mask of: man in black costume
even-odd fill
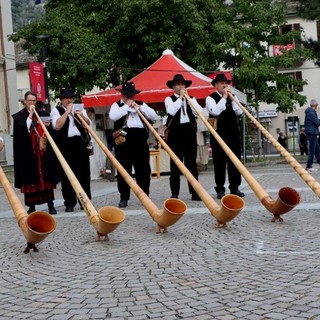
[[[238,118],[243,112],[236,102],[232,101],[228,95],[231,94],[229,84],[231,81],[226,78],[225,74],[218,74],[212,82],[212,85],[216,87],[216,91],[206,98],[206,107],[209,114],[209,118],[216,118],[217,127],[216,131],[236,156],[240,159],[241,157],[241,144]],[[215,189],[217,193],[217,198],[220,199],[225,195],[225,189],[226,167],[227,167],[229,182],[229,188],[231,193],[244,198],[244,193],[239,190],[239,187],[241,183],[241,176],[238,170],[226,154],[214,137],[210,134],[210,142],[212,149],[212,156],[214,167],[214,172],[216,185]]]
[[[150,179],[151,172],[150,165],[150,153],[147,141],[149,133],[143,121],[140,117],[136,110],[137,107],[143,115],[150,121],[154,120],[156,116],[156,112],[145,103],[140,101],[135,101],[135,96],[142,91],[136,89],[134,82],[125,82],[120,90],[122,99],[112,104],[109,115],[111,120],[114,121],[114,131],[121,129],[127,140],[123,144],[115,145],[115,155],[117,159],[127,172],[131,175],[132,173],[132,168],[134,168],[136,180],[139,187],[143,190],[145,194],[149,195]],[[117,179],[117,184],[120,196],[119,208],[124,208],[128,206],[128,201],[130,198],[130,187],[119,173]]]
[[[198,180],[198,171],[196,162],[197,152],[197,125],[195,116],[196,112],[189,104],[184,95],[192,82],[191,80],[185,80],[181,74],[176,74],[172,80],[167,81],[167,86],[175,91],[173,94],[165,99],[165,106],[168,114],[167,127],[169,127],[168,144],[169,146],[176,155],[184,164],[194,177]],[[172,159],[170,161],[170,186],[172,195],[170,196],[173,198],[178,198],[180,190],[180,178],[181,172]],[[201,201],[199,196],[188,181],[188,186],[192,201]],[[193,105],[194,105],[200,113],[204,109],[200,106],[195,98],[191,97]]]
[[[25,95],[24,103],[25,107],[18,112],[12,115],[14,121],[13,126],[13,147],[14,155],[15,187],[20,189],[25,197],[25,204],[29,206],[28,213],[36,211],[35,206],[40,204],[47,203],[50,215],[57,213],[53,203],[54,197],[54,190],[59,179],[59,167],[55,156],[49,144],[47,144],[46,150],[41,150],[40,145],[40,139],[44,134],[43,130],[34,112],[34,109],[37,101],[37,97],[35,93],[28,91]],[[49,118],[44,122],[49,132],[51,127],[50,124],[49,114],[39,108],[35,109],[40,116],[46,116]]]
[[[90,200],[91,198],[90,179],[90,168],[89,153],[87,149],[88,141],[89,137],[81,123],[81,120],[77,117],[82,117],[90,126],[91,122],[87,115],[85,110],[79,110],[73,111],[73,105],[75,94],[71,87],[68,86],[61,88],[59,97],[61,102],[56,108],[51,111],[51,115],[52,125],[55,130],[56,142],[65,159]],[[66,212],[73,212],[77,201],[77,196],[68,178],[64,172],[62,172],[62,194],[64,199],[65,209]]]

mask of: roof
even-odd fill
[[[168,80],[172,80],[175,74],[182,74],[186,80],[191,80],[192,84],[188,89],[188,93],[198,99],[203,99],[209,95],[215,90],[211,83],[212,79],[198,72],[175,56],[171,50],[165,50],[160,58],[149,67],[129,81],[135,82],[136,89],[143,91],[136,96],[137,100],[141,100],[147,103],[163,103],[166,97],[172,95],[173,90],[167,87],[166,83]],[[90,94],[82,96],[82,101],[86,107],[94,107],[109,106],[120,99],[121,95],[119,91],[115,88],[122,88],[119,85],[118,87],[94,94]]]
[[[38,57],[30,55],[27,51],[25,51],[22,47],[24,43],[24,40],[20,40],[16,42],[14,42],[15,53],[16,65],[17,69],[21,69],[25,68],[28,69],[29,67],[29,62],[36,62]]]

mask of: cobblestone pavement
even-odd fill
[[[246,193],[246,206],[236,218],[229,223],[227,228],[214,229],[215,220],[203,202],[191,202],[185,178],[181,178],[181,199],[189,206],[186,214],[165,233],[156,234],[154,222],[133,193],[125,211],[126,219],[110,236],[110,241],[95,241],[95,230],[84,213],[78,206],[74,213],[65,213],[59,187],[56,193],[58,213],[55,217],[57,224],[56,230],[38,245],[39,253],[23,254],[26,242],[1,187],[0,190],[0,243],[1,247],[0,296],[1,305],[0,319],[136,319],[219,319],[223,320],[242,319],[254,320],[265,319],[320,319],[320,243],[319,228],[320,208],[319,199],[291,167],[285,164],[249,168],[250,172],[272,198],[276,200],[278,190],[285,185],[294,188],[301,194],[301,203],[289,213],[283,215],[284,223],[271,223],[272,214],[265,209],[244,180],[240,190]],[[104,206],[117,206],[119,199],[115,182],[100,180],[92,183],[93,195],[92,204],[98,209]],[[170,196],[168,175],[159,179],[153,178],[150,195],[156,206],[163,209],[163,201]],[[199,181],[220,206],[220,201],[215,198],[212,172],[210,168],[199,175]],[[313,175],[319,182],[320,172]],[[22,200],[18,190],[17,195]]]

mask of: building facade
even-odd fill
[[[5,139],[5,148],[0,154],[0,158],[1,164],[13,164],[12,133],[12,129],[11,114],[15,113],[18,109],[17,86],[17,80],[15,58],[15,52],[13,42],[8,41],[8,35],[13,34],[11,8],[11,0],[0,0],[0,135]]]
[[[276,105],[261,104],[260,109],[259,116],[261,124],[271,133],[274,138],[277,138],[280,131],[284,132],[288,139],[288,147],[291,152],[298,152],[299,148],[298,141],[299,133],[301,128],[304,124],[305,110],[309,105],[310,99],[315,99],[320,102],[320,92],[318,88],[318,83],[320,79],[320,68],[315,63],[306,60],[300,65],[292,69],[279,69],[279,72],[284,73],[288,73],[297,79],[304,79],[309,83],[301,88],[300,94],[306,97],[307,103],[301,107],[297,107],[295,111],[289,114],[289,113],[276,112]],[[316,21],[308,21],[299,17],[293,7],[288,13],[287,18],[287,22],[283,29],[293,29],[302,28],[303,32],[302,37],[319,41],[320,39],[320,24]],[[275,152],[274,148],[267,143],[265,143],[264,150],[265,153],[271,153]],[[277,46],[273,46],[271,54],[275,55],[278,54],[278,50]],[[296,44],[294,43],[291,46],[293,49]]]

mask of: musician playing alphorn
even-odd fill
[[[52,125],[55,131],[55,139],[57,144],[65,159],[81,185],[89,199],[91,199],[91,188],[90,183],[91,179],[90,170],[89,152],[87,148],[89,138],[78,117],[82,117],[89,126],[91,124],[91,120],[87,116],[86,110],[80,108],[81,110],[74,108],[74,99],[76,95],[73,88],[69,86],[61,87],[59,96],[60,102],[51,112]],[[81,209],[82,209],[82,204],[77,200],[77,195],[68,177],[62,169],[62,192],[65,208],[65,212],[73,212],[78,201]]]
[[[185,80],[181,74],[175,74],[172,80],[167,81],[167,86],[175,91],[173,94],[165,99],[165,106],[168,114],[167,127],[169,127],[168,144],[171,149],[184,164],[194,177],[198,180],[198,171],[196,162],[197,150],[197,125],[195,117],[196,112],[188,103],[184,96],[192,82],[191,80]],[[170,178],[171,198],[178,198],[180,190],[180,177],[181,173],[179,169],[172,159],[170,161]],[[190,192],[192,201],[201,201],[199,196],[188,181],[189,192]],[[201,112],[203,108],[198,104],[196,99],[192,98],[193,105]]]
[[[136,89],[134,82],[127,82],[122,85],[122,89],[116,89],[121,92],[121,100],[114,103],[111,107],[109,115],[111,120],[114,121],[114,131],[120,130],[120,135],[125,136],[125,142],[121,144],[115,145],[115,155],[117,159],[127,172],[131,175],[134,167],[137,183],[147,196],[149,194],[151,170],[150,165],[150,153],[147,141],[148,137],[148,131],[136,110],[137,107],[147,119],[153,121],[156,117],[156,112],[144,102],[139,102],[135,100],[135,96],[142,91]],[[117,180],[118,190],[120,194],[120,201],[118,205],[119,208],[124,208],[128,206],[128,201],[130,198],[130,187],[121,175],[118,173]]]
[[[223,73],[217,75],[211,84],[216,87],[216,91],[206,98],[206,108],[209,114],[209,118],[216,117],[216,131],[233,152],[240,160],[241,157],[241,142],[238,118],[243,112],[237,104],[229,98],[228,93],[231,93],[229,86],[231,80],[228,80]],[[210,142],[212,149],[212,156],[214,167],[214,173],[216,185],[215,189],[217,193],[217,198],[221,199],[225,194],[226,167],[228,172],[229,184],[230,193],[242,197],[246,196],[239,189],[241,182],[241,176],[238,170],[225,153],[219,144],[211,134],[210,136]]]
[[[25,205],[29,207],[27,211],[29,214],[36,211],[36,205],[48,203],[48,210],[50,214],[56,214],[57,212],[54,206],[54,190],[59,179],[58,174],[58,167],[51,149],[46,144],[46,148],[40,139],[44,139],[45,135],[41,127],[39,122],[34,113],[35,108],[44,119],[44,123],[50,131],[50,122],[49,113],[36,106],[37,96],[34,92],[29,91],[25,93],[23,104],[24,108],[12,115],[13,121],[13,144],[15,177],[14,186],[19,189],[24,195],[24,199]]]

